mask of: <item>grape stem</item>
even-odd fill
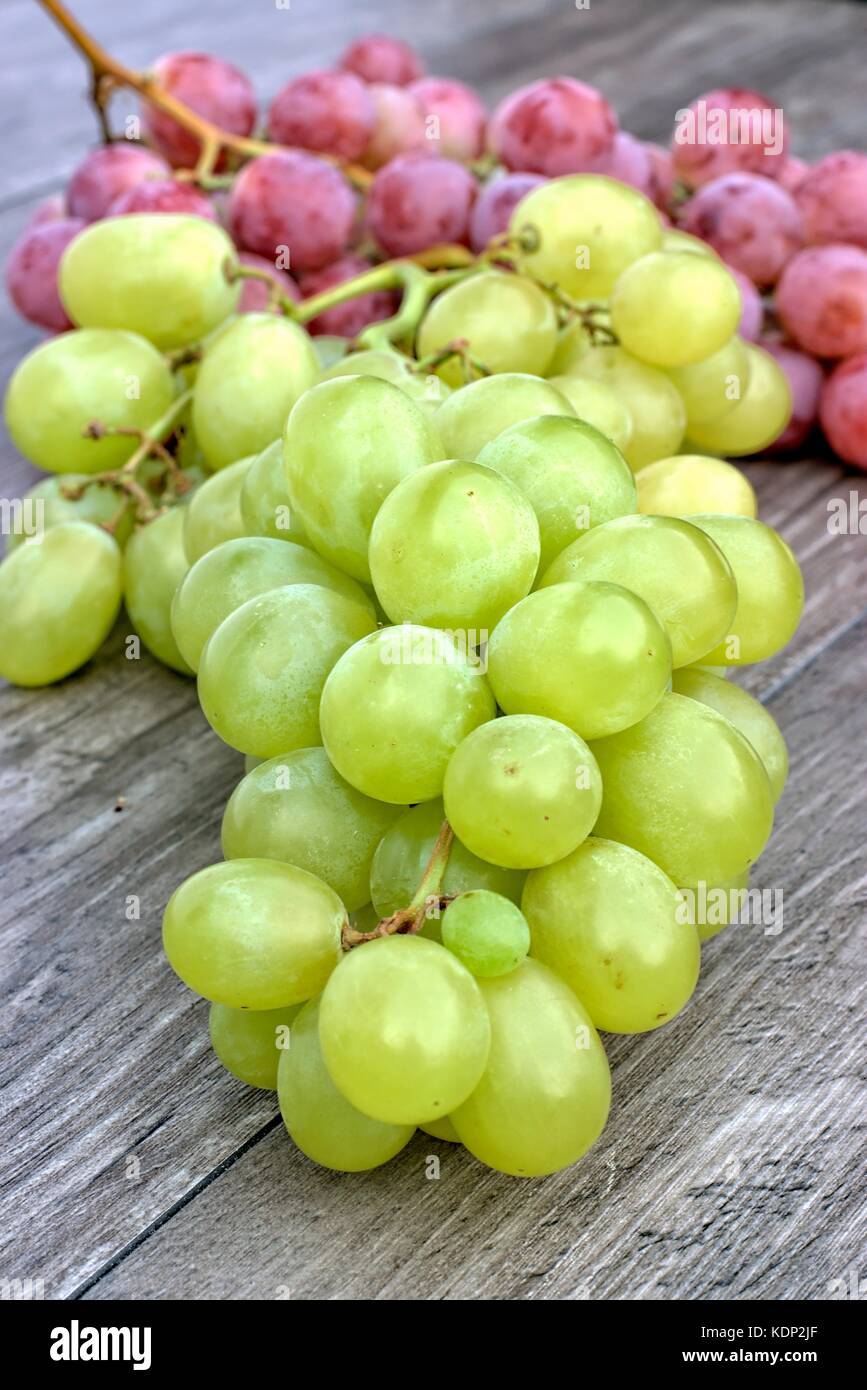
[[[477,378],[491,375],[490,369],[478,358],[471,354],[469,339],[458,338],[425,357],[420,359],[412,366],[412,371],[420,375],[428,374],[454,357],[459,359],[465,382],[470,382]]]
[[[343,927],[342,940],[343,948],[347,951],[372,940],[395,934],[418,934],[428,917],[444,909],[456,895],[442,893],[441,889],[454,837],[454,833],[446,819],[442,824],[427,865],[414,895],[408,906],[381,920],[372,931],[364,933],[358,932],[347,923]]]
[[[62,487],[61,491],[68,500],[79,500],[88,487],[96,485],[109,485],[132,499],[136,505],[136,520],[143,524],[152,521],[166,509],[153,506],[153,500],[136,476],[139,467],[147,458],[158,457],[164,466],[162,478],[169,477],[173,496],[180,496],[192,486],[163,442],[175,431],[178,419],[192,399],[192,389],[177,397],[159,420],[146,431],[128,427],[112,427],[93,420],[83,431],[84,436],[96,440],[106,437],[130,436],[138,438],[139,444],[121,468],[92,474],[81,483]],[[113,519],[103,527],[112,532],[118,521],[119,517]]]
[[[298,306],[282,291],[274,275],[267,271],[238,262],[233,262],[228,256],[223,267],[225,278],[230,283],[245,279],[257,280],[268,285],[269,289],[268,309],[274,311],[278,310],[285,316],[294,319],[298,317]]]

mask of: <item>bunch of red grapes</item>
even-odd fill
[[[757,91],[724,88],[697,99],[690,111],[755,115],[760,138],[740,141],[703,133],[682,144],[676,131],[669,150],[621,131],[612,107],[597,89],[569,77],[542,80],[515,91],[490,115],[475,91],[455,80],[426,76],[416,52],[394,37],[368,36],[351,44],[335,68],[294,77],[276,94],[262,122],[270,142],[285,147],[222,170],[226,187],[208,193],[174,171],[193,169],[200,153],[198,138],[160,110],[145,104],[141,118],[143,143],[120,142],[92,150],[74,172],[65,194],[42,205],[14,248],[6,269],[8,292],[22,316],[55,333],[71,327],[57,291],[57,265],[67,244],[93,220],[135,212],[187,212],[218,220],[228,228],[246,262],[269,272],[289,296],[299,299],[356,276],[379,259],[411,256],[440,244],[461,244],[479,253],[507,227],[512,210],[530,189],[549,178],[577,172],[601,172],[635,187],[654,200],[663,221],[706,241],[734,272],[743,297],[742,335],[765,346],[786,372],[793,395],[793,418],[769,452],[800,449],[818,424],[840,459],[867,470],[867,153],[832,152],[811,167],[791,154],[782,113]],[[253,87],[237,67],[204,53],[176,53],[161,58],[152,70],[162,88],[229,133],[247,136],[260,121]],[[394,312],[393,295],[379,291],[331,309],[310,325],[311,331],[353,338],[369,323]],[[246,280],[240,310],[261,310],[270,303],[267,283]],[[353,165],[370,171],[373,179],[362,197]]]

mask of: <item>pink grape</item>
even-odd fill
[[[820,365],[814,358],[788,345],[764,340],[761,345],[780,364],[788,379],[792,397],[792,417],[781,434],[765,451],[773,453],[790,451],[800,446],[806,440],[817,420],[820,394],[824,379],[824,374]]]
[[[484,104],[472,89],[458,81],[436,77],[426,77],[412,84],[408,89],[418,102],[425,118],[425,134],[431,150],[446,157],[466,162],[479,158],[484,148],[487,114]]]
[[[671,206],[675,180],[672,156],[670,150],[652,142],[644,142],[644,146],[648,153],[651,162],[652,180],[649,196],[659,209],[667,213]]]
[[[611,150],[617,129],[617,121],[614,111],[601,93],[589,85],[568,77],[540,80],[517,90],[496,108],[489,126],[488,141],[492,151],[510,170],[536,172],[551,177],[590,170]]]
[[[91,150],[74,171],[67,190],[67,204],[69,215],[89,222],[105,217],[112,203],[129,189],[147,179],[163,179],[171,175],[171,168],[160,155],[144,147],[123,141]]]
[[[268,122],[270,138],[277,143],[309,150],[351,162],[361,158],[372,138],[376,123],[376,106],[364,82],[352,72],[323,70],[308,73],[291,80],[280,89],[270,107]]]
[[[294,302],[299,303],[302,298],[301,290],[295,280],[285,271],[263,257],[251,252],[244,251],[239,254],[239,261],[244,265],[267,272],[272,278],[280,290]],[[243,279],[242,289],[237,308],[237,313],[263,312],[268,310],[270,295],[269,286],[259,279]]]
[[[397,297],[392,291],[374,291],[329,309],[304,326],[313,334],[326,334],[354,339],[368,324],[388,318],[397,310]],[[372,268],[372,263],[361,256],[349,255],[327,267],[304,276],[301,286],[304,297],[308,298],[359,276]]]
[[[469,235],[469,219],[477,191],[476,181],[462,165],[435,155],[411,154],[397,157],[377,172],[369,191],[367,213],[369,229],[383,250],[390,256],[407,256],[439,243],[467,243]]]
[[[838,358],[867,350],[867,252],[857,247],[843,244],[829,243],[800,251],[787,265],[777,286],[776,307],[780,321],[792,339],[807,352],[819,357]]]
[[[805,244],[802,217],[792,196],[774,182],[757,174],[732,173],[704,183],[687,204],[683,221],[683,229],[705,240],[729,266],[737,268],[760,286],[774,285],[787,261]]]
[[[372,34],[361,37],[349,45],[341,57],[339,66],[356,74],[367,82],[405,86],[421,77],[424,71],[421,59],[409,45],[398,39],[386,35]]]
[[[842,151],[828,155],[811,168],[797,187],[795,198],[803,216],[808,243],[847,242],[867,249],[867,154],[851,151]]]
[[[425,131],[424,116],[420,106],[407,88],[386,84],[370,84],[367,89],[375,107],[376,119],[372,137],[364,153],[362,163],[369,169],[376,170],[398,155],[423,149],[425,144]]]
[[[655,174],[653,161],[647,147],[633,136],[625,132],[618,132],[615,136],[611,149],[594,165],[594,171],[608,176],[631,186],[651,198],[655,189]]]
[[[152,66],[153,75],[163,88],[198,114],[229,133],[240,136],[249,136],[256,122],[257,110],[255,92],[247,77],[234,65],[214,56],[199,52],[177,52],[161,56]],[[170,116],[146,101],[142,108],[143,125],[150,142],[176,167],[194,167],[200,152],[200,141]]]
[[[784,163],[777,179],[780,186],[790,193],[794,193],[810,170],[810,164],[796,156],[788,155]]]
[[[838,364],[823,386],[820,402],[820,421],[828,441],[838,456],[848,463],[867,471],[867,353],[861,353]]]
[[[65,194],[58,193],[49,196],[41,201],[34,210],[27,223],[27,227],[33,227],[47,222],[56,221],[66,217],[67,213]]]
[[[231,234],[240,247],[260,254],[273,263],[281,247],[287,247],[293,269],[304,271],[318,269],[339,258],[350,242],[355,226],[356,200],[351,186],[339,171],[313,154],[287,151],[256,157],[238,173],[230,198],[228,215]]]
[[[722,175],[733,172],[755,172],[775,179],[785,164],[788,135],[782,113],[768,98],[753,90],[738,88],[714,89],[696,99],[688,109],[690,116],[677,121],[671,147],[676,176],[692,189]]]
[[[72,326],[60,297],[57,281],[57,269],[63,253],[69,244],[87,224],[82,219],[64,218],[28,226],[14,245],[6,263],[5,276],[8,294],[15,307],[23,317],[45,329],[61,332]]]
[[[507,230],[512,212],[519,202],[532,190],[546,181],[543,176],[529,173],[507,173],[491,180],[483,186],[473,207],[470,223],[470,243],[474,252],[479,253],[485,249],[493,237],[500,235]]]
[[[764,309],[760,293],[751,279],[735,268],[729,267],[730,272],[737,283],[741,294],[742,310],[738,330],[740,336],[749,341],[757,342],[761,334],[764,318]]]
[[[171,178],[160,180],[148,180],[129,189],[114,200],[108,211],[109,217],[131,213],[182,213],[196,215],[213,221],[217,220],[215,211],[209,199],[190,183]]]

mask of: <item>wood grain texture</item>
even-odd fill
[[[856,1194],[864,1068],[856,956],[864,920],[867,549],[864,536],[828,533],[827,501],[867,488],[833,462],[749,465],[765,519],[781,529],[804,565],[808,599],[803,625],[786,653],[743,676],[779,719],[792,749],[792,772],[758,882],[784,891],[786,923],[779,937],[736,927],[711,944],[697,997],[679,1021],[655,1036],[611,1042],[616,1104],[603,1140],[577,1169],[545,1181],[515,1182],[486,1171],[466,1154],[421,1136],[389,1167],[361,1178],[323,1173],[292,1150],[277,1121],[274,1098],[242,1088],[208,1054],[205,1009],[170,975],[159,950],[160,912],[178,880],[219,856],[219,819],[242,762],[207,730],[191,684],[148,659],[124,659],[125,618],[98,659],[60,687],[40,692],[3,690],[0,770],[5,1049],[2,1097],[10,1125],[0,1189],[0,1276],[43,1278],[47,1297],[338,1298],[827,1298],[829,1282],[863,1259],[864,1225]],[[360,6],[293,0],[289,12],[217,2],[204,9],[153,0],[144,8],[81,0],[77,11],[121,56],[143,65],[165,48],[204,47],[238,60],[267,97],[290,74],[330,60],[350,37],[376,26],[418,42],[432,67],[478,83],[489,98],[557,68],[601,85],[637,133],[664,139],[679,105],[723,79],[767,88],[786,106],[807,156],[841,144],[863,147],[862,93],[867,7],[805,0],[743,5],[607,0],[581,12],[562,0],[489,0],[468,9],[452,0]],[[94,133],[77,58],[29,0],[0,6],[0,44],[15,54],[0,120],[8,155],[0,214],[0,248],[6,249],[40,195],[59,185]],[[0,307],[0,370],[4,377],[37,335]],[[5,445],[1,492],[17,496],[34,473]],[[440,1158],[441,1177],[427,1176],[427,1155]],[[140,899],[140,918],[127,919],[129,897]]]

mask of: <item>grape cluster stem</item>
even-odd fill
[[[409,905],[382,919],[372,931],[361,933],[345,923],[342,934],[343,950],[348,951],[366,942],[397,934],[418,934],[427,918],[442,911],[456,895],[442,893],[441,889],[454,837],[454,833],[447,820],[442,824],[427,865],[414,895]]]

